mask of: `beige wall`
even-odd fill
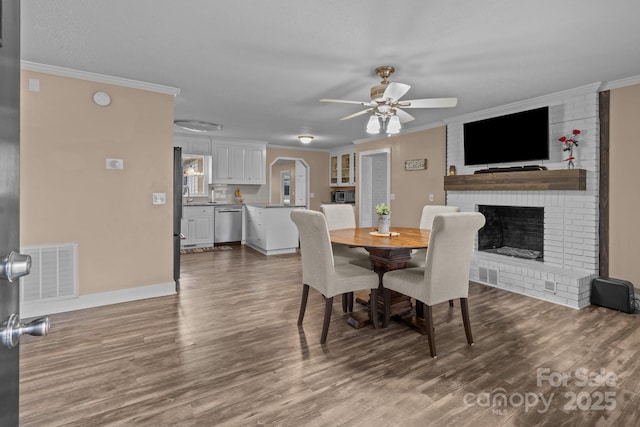
[[[640,229],[638,222],[640,207],[640,193],[637,188],[640,181],[640,173],[638,167],[640,159],[640,141],[637,123],[640,110],[640,85],[635,85],[618,89],[612,90],[610,100],[610,177],[609,198],[610,230],[609,253],[609,273],[611,277],[628,280],[632,282],[636,287],[640,287],[640,268],[638,242],[640,242]]]
[[[78,286],[81,295],[151,285],[173,282],[172,240],[172,220],[173,96],[94,82],[27,71],[22,71],[21,92],[21,246],[30,246],[76,242],[78,246]],[[112,98],[111,106],[99,107],[91,101],[93,93],[100,90],[109,93]],[[105,158],[124,159],[124,170],[105,170]],[[152,205],[153,192],[166,192],[167,205]],[[27,90],[28,78],[40,79],[40,93]]]
[[[310,199],[310,209],[315,210],[319,210],[321,203],[330,200],[329,179],[329,153],[325,151],[317,151],[288,149],[276,147],[269,147],[267,144],[266,161],[266,166],[268,171],[270,166],[278,157],[303,159],[309,166],[310,182],[310,193],[314,193],[314,197]],[[279,182],[274,182],[271,191],[274,191],[273,186],[277,186]],[[278,200],[273,199],[274,203]],[[273,178],[269,177],[270,181]]]
[[[357,144],[356,149],[357,157],[360,152],[384,148],[391,148],[391,193],[395,195],[395,200],[391,200],[391,226],[418,227],[423,206],[427,204],[440,205],[446,204],[446,194],[443,188],[446,163],[446,127],[442,126],[428,130],[391,137],[384,137],[379,140]],[[427,158],[427,169],[416,171],[404,171],[404,161]],[[428,194],[434,194],[434,201],[428,201]]]

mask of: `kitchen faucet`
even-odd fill
[[[192,200],[194,199],[190,198],[190,190],[188,185],[184,187],[185,189],[185,193],[184,191],[183,195],[186,194],[186,203],[187,205],[194,201]]]

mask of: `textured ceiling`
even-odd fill
[[[424,127],[451,117],[601,81],[605,82],[640,75],[640,2],[623,0],[448,1],[402,0],[394,2],[369,0],[31,0],[22,2],[22,60],[181,88],[175,103],[175,119],[196,119],[223,124],[219,137],[266,141],[270,144],[300,146],[295,135],[310,134],[317,136],[311,147],[332,148],[366,138],[366,114],[344,122],[337,119],[364,108],[357,105],[320,103],[321,97],[368,101],[369,88],[380,81],[373,69],[383,64],[397,67],[392,79],[413,86],[404,98],[458,97],[457,108],[410,110],[417,120],[404,125],[404,131]]]

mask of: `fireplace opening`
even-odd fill
[[[543,261],[544,249],[544,207],[537,207],[478,205],[478,211],[484,215],[486,219],[485,226],[478,232],[478,250],[534,260]]]

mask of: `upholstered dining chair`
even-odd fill
[[[432,227],[433,220],[437,214],[455,212],[459,212],[460,208],[456,206],[438,205],[425,205],[423,208],[419,225],[419,228],[424,229],[431,229]],[[424,267],[426,255],[426,248],[422,249],[417,249],[413,251],[411,260],[407,263],[407,267],[411,268],[414,267]]]
[[[325,216],[329,230],[352,228],[356,228],[356,224],[354,208],[351,204],[321,204],[320,210]],[[365,248],[357,247],[349,247],[345,245],[337,244],[332,244],[334,257],[337,262],[349,262],[367,268],[371,268],[371,263],[369,259],[369,255]]]
[[[356,228],[356,222],[354,208],[351,204],[322,204],[319,209],[325,216],[329,230],[343,229],[348,228]],[[368,251],[360,247],[349,247],[345,245],[332,243],[333,254],[335,263],[351,263],[366,268],[372,269],[372,265],[370,260]],[[353,293],[343,294],[343,311],[353,311]]]
[[[290,215],[298,230],[300,242],[302,261],[303,290],[298,322],[298,326],[302,325],[308,298],[310,286],[320,292],[325,297],[325,312],[321,340],[321,345],[326,342],[332,310],[334,296],[359,290],[371,289],[371,301],[377,301],[378,275],[370,270],[348,263],[334,263],[334,259],[325,216],[320,212],[309,210],[300,209],[292,211]],[[371,318],[374,328],[377,328],[377,319],[376,304],[371,304]]]
[[[469,317],[468,304],[469,274],[473,245],[477,231],[485,224],[485,217],[477,211],[437,214],[433,221],[424,269],[419,267],[390,271],[383,276],[384,296],[385,304],[390,304],[390,289],[416,299],[416,314],[424,313],[431,356],[436,358],[436,350],[432,311],[433,305],[459,298],[461,303],[461,308],[465,332],[468,344],[472,346],[473,340]],[[386,315],[384,321],[388,322]]]

